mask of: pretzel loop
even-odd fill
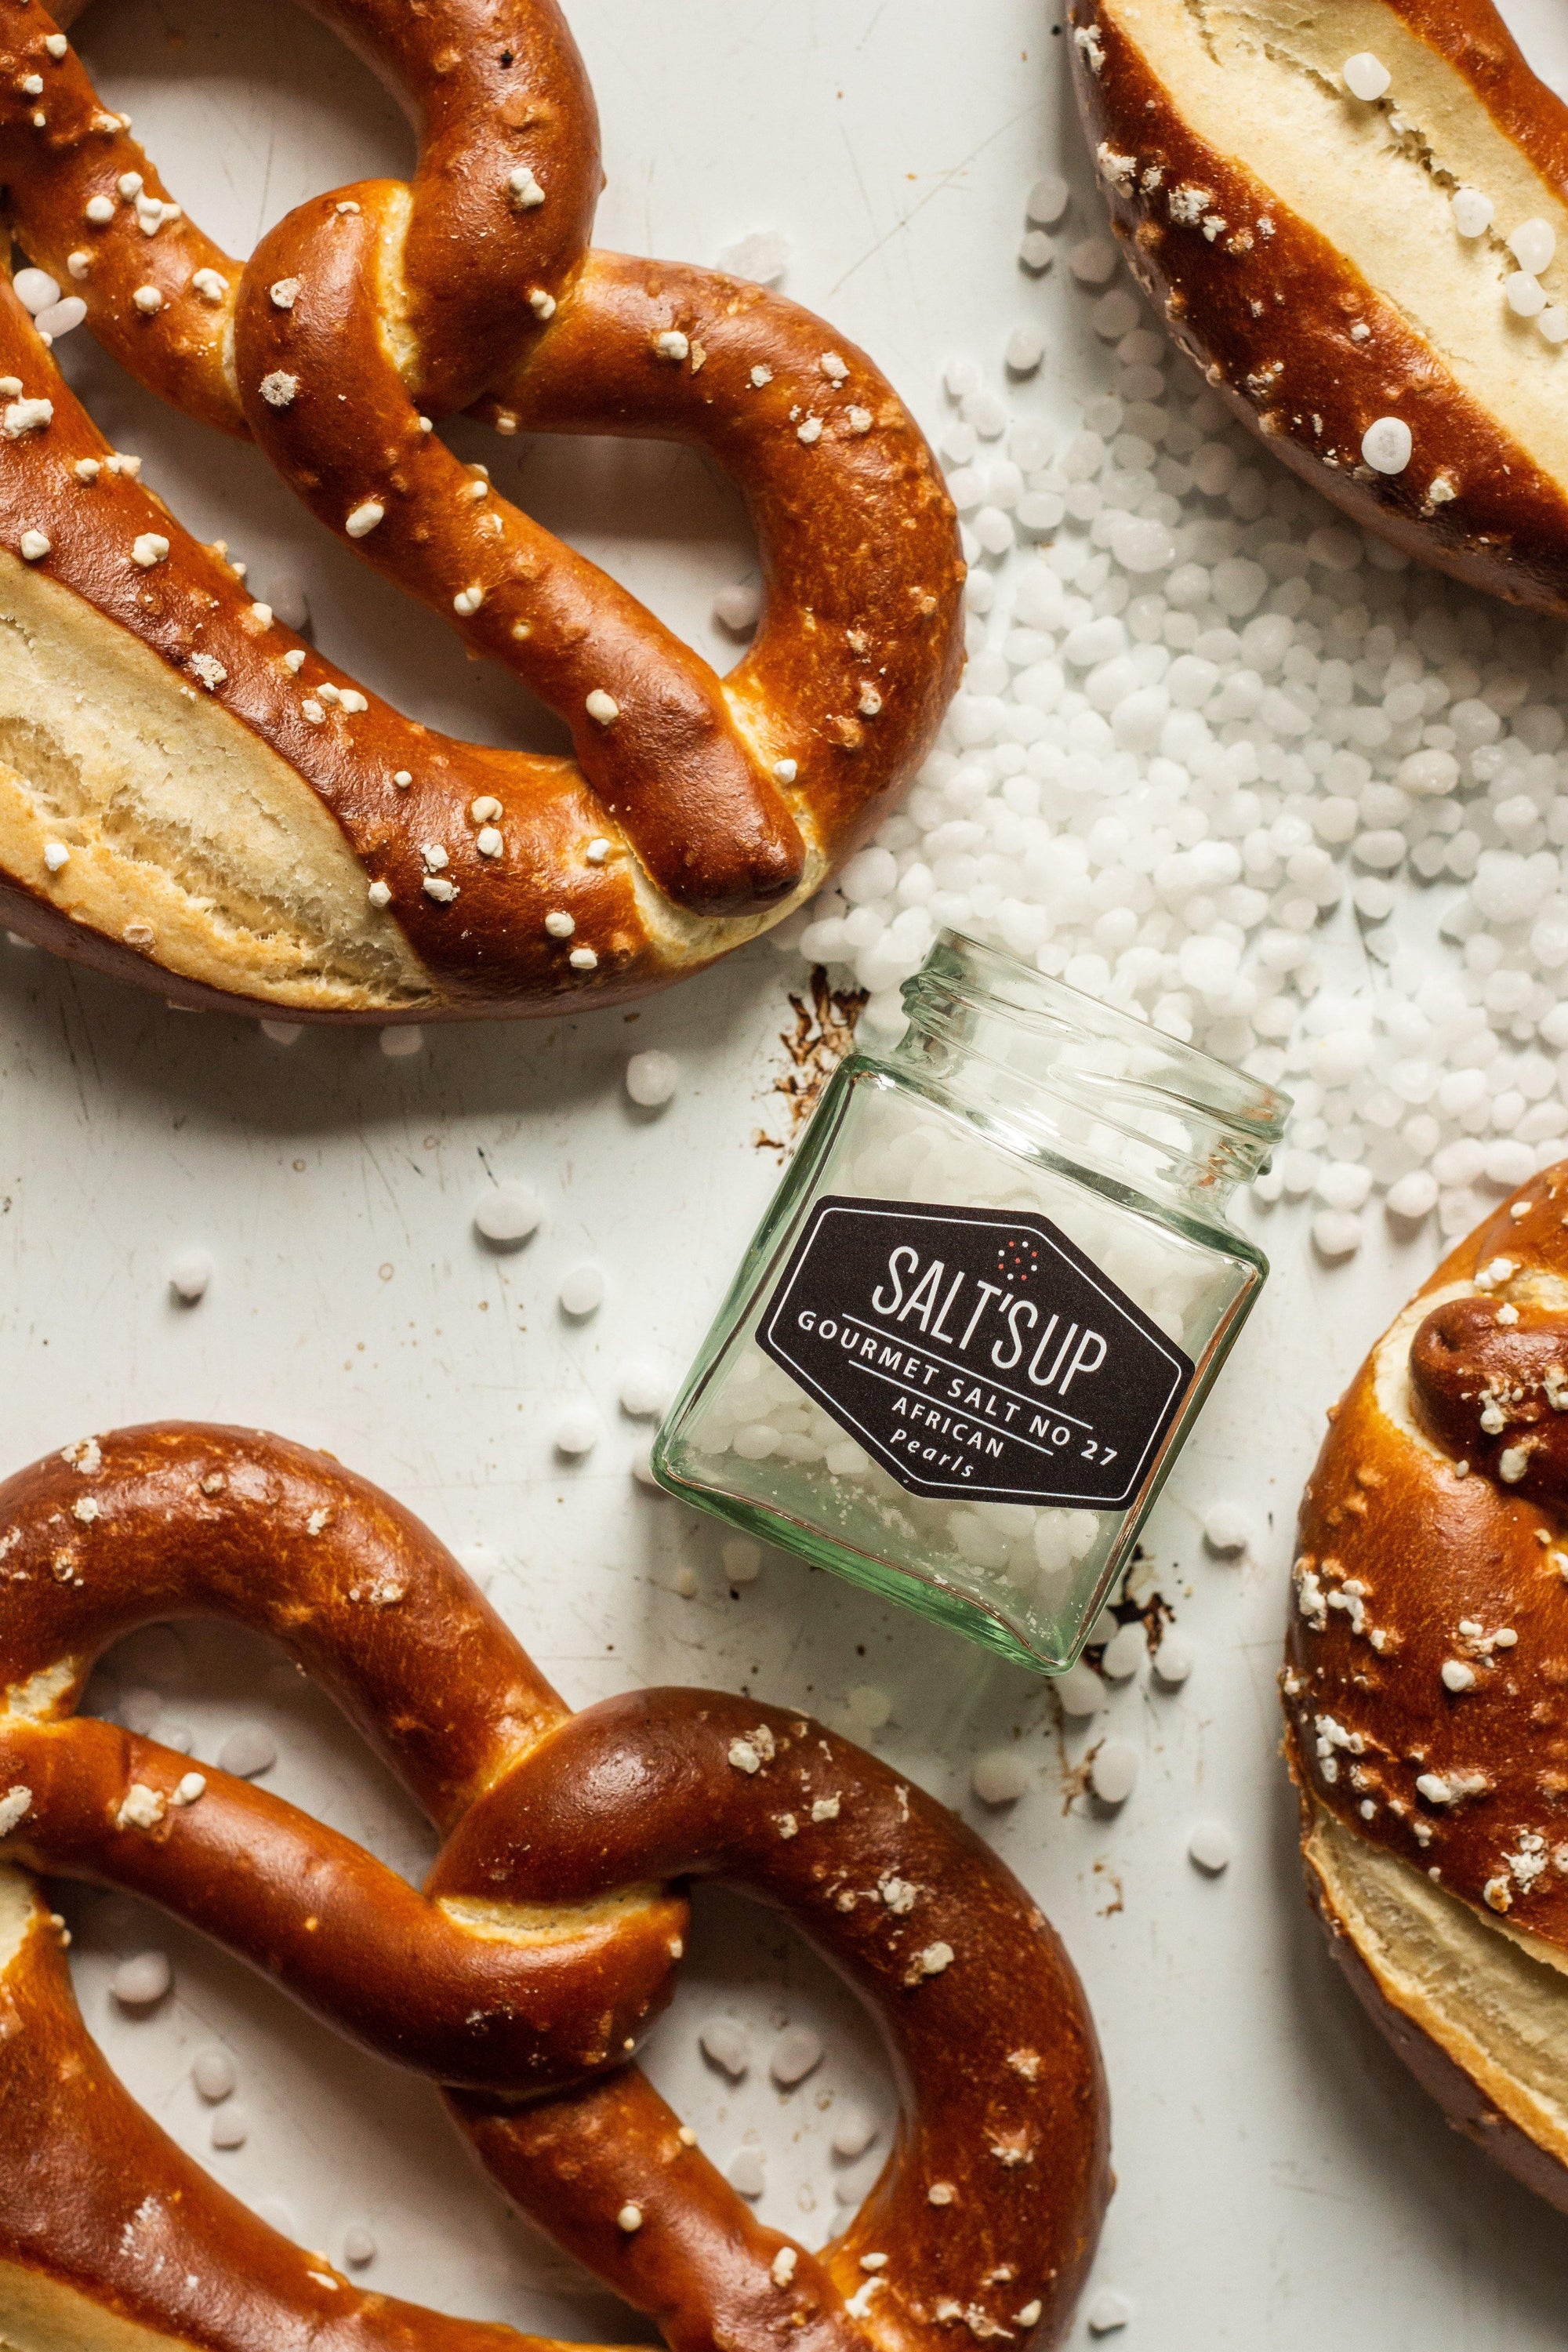
[[[799,903],[872,829],[932,742],[963,661],[955,518],[920,431],[871,362],[793,303],[715,273],[595,252],[588,242],[601,173],[593,95],[555,0],[321,1],[317,9],[399,92],[421,134],[414,182],[368,181],[300,206],[240,266],[186,219],[120,117],[105,110],[35,0],[0,0],[0,163],[11,216],[30,256],[82,296],[93,332],[137,379],[202,423],[255,440],[325,527],[536,692],[571,729],[574,762],[480,751],[412,728],[298,646],[116,468],[17,309],[0,305],[0,360],[52,414],[0,446],[0,583],[6,545],[183,670],[289,763],[368,876],[376,919],[361,940],[324,888],[301,897],[296,874],[201,875],[197,905],[112,927],[128,887],[161,899],[146,865],[197,863],[187,824],[131,878],[93,821],[90,777],[75,872],[28,875],[31,845],[0,783],[0,897],[24,929],[117,970],[159,973],[326,1015],[533,1010],[566,990],[630,995],[726,950]],[[707,448],[744,490],[760,541],[767,606],[751,655],[725,679],[597,567],[565,547],[446,449],[432,425],[466,407],[498,427],[670,438]],[[117,573],[156,541],[158,576],[127,593]],[[232,827],[209,865],[233,858]]]
[[[686,2347],[752,2352],[798,2339],[824,2352],[943,2345],[956,2319],[974,2336],[1058,2340],[1091,2254],[1107,2191],[1104,2095],[1093,2030],[1072,1969],[1042,1916],[987,1848],[885,1767],[804,1718],[720,1693],[658,1691],[613,1699],[574,1717],[439,1544],[393,1501],[322,1457],[254,1433],[170,1424],[86,1442],[0,1487],[0,1855],[16,1864],[134,1891],[215,1937],[353,2040],[437,2079],[485,2163],[518,2204]],[[215,2252],[215,2188],[138,2114],[86,2041],[45,1909],[0,1860],[0,2329],[82,2326],[73,2297],[120,2312],[163,2340],[233,2352],[294,2341],[233,2318],[258,2276],[301,2328],[332,2314],[353,2325],[342,2344],[410,2351],[516,2339],[383,2306],[246,2220],[231,2259]],[[667,1996],[687,1929],[682,1881],[716,1876],[784,1908],[861,1991],[884,2022],[907,2093],[905,2118],[882,2179],[843,2236],[816,2257],[757,2222],[628,2059]],[[72,1710],[97,1655],[135,1624],[189,1615],[230,1617],[272,1635],[347,1709],[445,1835],[423,1895],[353,1845],[268,1793]],[[155,2263],[128,2224],[149,2197],[161,2208]],[[52,2151],[45,2186],[30,2176],[41,2128]],[[105,2174],[97,2154],[123,2143],[140,2153]]]

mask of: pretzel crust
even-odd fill
[[[459,743],[405,719],[257,607],[221,553],[196,545],[90,425],[23,308],[0,288],[0,373],[22,388],[0,400],[0,919],[45,944],[189,1003],[244,1003],[307,1018],[387,1020],[536,1013],[637,995],[710,962],[797,907],[877,827],[931,744],[962,667],[961,562],[953,510],[917,425],[869,360],[795,304],[720,274],[592,251],[587,241],[601,174],[592,91],[554,0],[447,0],[411,14],[396,0],[321,0],[317,9],[393,83],[422,139],[414,183],[368,182],[300,206],[242,268],[182,215],[121,118],[106,110],[36,0],[0,0],[0,165],[10,216],[28,255],[86,301],[91,331],[143,383],[205,425],[257,440],[328,529],[524,680],[572,729],[571,761]],[[518,430],[659,437],[703,447],[741,486],[759,535],[767,604],[752,651],[723,681],[605,573],[542,530],[448,452],[430,425],[462,407]],[[25,723],[5,711],[44,683]]]
[[[1337,1409],[1303,1499],[1284,1678],[1288,1760],[1301,1796],[1304,1858],[1311,1897],[1359,1998],[1454,2120],[1531,2187],[1568,2210],[1568,2075],[1560,2058],[1568,2007],[1568,1548],[1564,1548],[1568,1315],[1568,1162],[1532,1179],[1449,1255],[1375,1347]]]
[[[247,2217],[129,2101],[84,2033],[50,1915],[27,1874],[53,1873],[134,1891],[216,1938],[352,2038],[444,2084],[450,2109],[507,2194],[684,2347],[909,2352],[969,2332],[1056,2343],[1068,2326],[1109,2193],[1105,2091],[1092,2025],[1069,1961],[1026,1892],[962,1823],[873,1759],[806,1719],[717,1692],[638,1692],[572,1716],[440,1545],[396,1503],[323,1456],[254,1433],[169,1423],[82,1442],[0,1486],[0,2335],[29,2352],[68,2339],[133,2352],[173,2344],[247,2352],[298,2341],[417,2352],[496,2352],[515,2336],[384,2304]],[[868,2000],[890,2039],[905,2116],[883,2177],[844,2235],[815,2257],[755,2221],[628,2059],[667,1996],[686,1929],[683,1882],[714,1876],[783,1907]],[[96,1656],[134,1625],[190,1615],[230,1617],[272,1635],[346,1709],[445,1836],[423,1895],[280,1800],[192,1760],[73,1712]]]
[[[1568,611],[1568,434],[1562,425],[1565,354],[1504,303],[1503,279],[1518,267],[1503,240],[1525,218],[1548,220],[1564,257],[1542,273],[1548,301],[1561,302],[1568,257],[1568,108],[1534,76],[1489,0],[1221,0],[1197,10],[1178,0],[1074,0],[1071,61],[1079,105],[1128,265],[1215,391],[1287,464],[1363,525],[1477,588],[1551,613]],[[1411,427],[1414,454],[1401,474],[1376,474],[1361,454],[1367,426],[1392,415]],[[1472,240],[1457,235],[1448,198],[1458,184],[1476,185],[1497,205],[1493,230]],[[1343,64],[1368,50],[1394,75],[1388,98],[1368,105],[1345,94]]]

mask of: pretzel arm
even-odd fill
[[[422,420],[381,322],[395,312],[410,213],[399,183],[363,183],[349,193],[353,212],[330,196],[300,207],[264,239],[247,271],[236,320],[236,360],[242,396],[254,434],[284,478],[323,523],[366,561],[453,624],[473,650],[510,667],[567,723],[582,772],[605,808],[623,825],[653,880],[678,907],[711,915],[767,905],[801,881],[806,853],[775,784],[739,736],[714,672],[615,582],[489,488],[484,475],[458,462]],[[299,289],[281,310],[267,289],[283,279]]]
[[[943,2301],[1010,2328],[1031,2305],[1047,2342],[1067,2324],[1092,2253],[1109,2187],[1105,2113],[1094,2028],[1059,1940],[997,1856],[943,1810],[859,1750],[800,1717],[714,1693],[655,1690],[610,1700],[572,1718],[453,1833],[431,1883],[444,1893],[504,1881],[531,1901],[582,1901],[624,1883],[636,1857],[654,1856],[659,1876],[712,1875],[780,1906],[868,2002],[889,2038],[904,2097],[904,2127],[878,2189],[822,2264],[845,2302],[879,2277],[869,2333],[890,2344],[930,2322]],[[744,2330],[763,2312],[817,2310],[821,2289],[800,2269],[799,2301],[781,2297],[773,2272],[778,2240],[741,2223],[734,2199],[696,2194],[671,2115],[640,2076],[627,2075],[574,2096],[567,2127],[555,2106],[500,2115],[484,2099],[454,2101],[485,2161],[524,2210],[694,2352],[715,2309]],[[892,2243],[905,2252],[884,2273],[860,2263]],[[615,2222],[628,2200],[644,2217],[630,2238]],[[563,2129],[575,2158],[562,2165]]]
[[[427,1900],[358,1846],[275,1797],[144,1740],[87,1718],[49,1726],[0,1717],[0,1792],[26,1791],[28,1805],[0,1853],[38,1872],[117,1887],[156,1903],[255,1968],[339,2032],[383,2057],[446,2083],[520,2093],[556,2086],[624,2060],[667,2000],[687,1928],[687,1906],[650,1886],[628,1888],[588,1906],[529,1906],[495,1899],[463,1906]]]
[[[786,789],[805,829],[832,860],[871,830],[910,761],[920,759],[963,670],[961,591],[965,576],[946,489],[918,425],[874,362],[809,311],[753,284],[708,270],[594,250],[551,327],[477,413],[505,429],[667,439],[702,448],[740,487],[755,528],[767,594],[754,647],[724,683],[737,725],[768,759],[790,759],[798,772]],[[659,357],[658,338],[677,331],[689,347],[682,362]]]
[[[84,2030],[55,1923],[18,1874],[0,1864],[0,2149],[26,2149],[26,2162],[5,2165],[5,2196],[0,2202],[0,2332],[22,2352],[47,2352],[66,2345],[121,2352],[556,2352],[553,2344],[500,2326],[456,2319],[361,2290],[325,2262],[269,2229],[184,2154],[130,2097]]]

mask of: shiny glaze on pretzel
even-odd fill
[[[190,539],[94,431],[22,308],[1,291],[0,530],[0,617],[11,621],[12,679],[0,658],[0,915],[44,942],[195,1003],[218,992],[323,1018],[534,1012],[637,993],[711,960],[797,905],[877,825],[931,742],[961,666],[960,561],[953,513],[921,433],[871,361],[801,309],[754,286],[702,270],[601,253],[587,244],[602,173],[593,95],[555,0],[323,0],[318,9],[403,98],[421,134],[414,183],[369,181],[300,205],[242,267],[189,221],[37,0],[0,0],[0,166],[10,219],[30,256],[86,301],[90,331],[136,378],[204,425],[255,439],[327,528],[528,684],[571,728],[573,761],[489,750],[433,734],[363,691],[247,597],[231,565]],[[636,436],[699,445],[743,488],[762,547],[767,608],[752,651],[723,680],[604,572],[544,531],[446,448],[431,424],[468,408],[500,430]],[[168,752],[201,783],[183,796],[164,772]]]
[[[321,1455],[255,1433],[170,1423],[82,1442],[0,1486],[0,2336],[28,2352],[58,2343],[275,2352],[279,2346],[494,2352],[521,2339],[369,2296],[247,2215],[135,2107],[84,2033],[50,1912],[26,1874],[55,1873],[140,1894],[214,1937],[353,2039],[437,2079],[484,2163],[519,2206],[690,2352],[951,2346],[953,2336],[1056,2342],[1068,2324],[1108,2196],[1106,2101],[1094,2032],[1075,1975],[1049,1927],[1009,1873],[957,1820],[868,1756],[799,1716],[715,1692],[630,1693],[573,1717],[439,1543],[393,1500]],[[668,1991],[686,1931],[683,1880],[719,1877],[784,1908],[867,1999],[888,2032],[904,2097],[903,2121],[883,2176],[843,2236],[815,2257],[754,2219],[628,2058]],[[96,1656],[134,1625],[184,1616],[226,1617],[269,1634],[347,1711],[442,1832],[444,1847],[422,1895],[353,1844],[267,1792],[73,1710]]]

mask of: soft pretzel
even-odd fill
[[[1061,2336],[1095,2243],[1108,2190],[1106,2098],[1094,2031],[1071,1963],[1025,1890],[956,1819],[864,1753],[799,1717],[711,1691],[644,1691],[572,1715],[439,1543],[399,1505],[322,1455],[250,1432],[170,1423],[82,1442],[0,1486],[0,2339],[27,2352],[71,2345],[268,2352],[297,2343],[358,2352],[503,2352],[524,2339],[370,2296],[245,2213],[136,2108],[84,2033],[51,1912],[28,1873],[53,1873],[134,1891],[214,1937],[355,2041],[437,2079],[486,2166],[519,2205],[689,2352],[848,2352]],[[629,2060],[680,1959],[687,1906],[676,1883],[719,1875],[785,1910],[868,2000],[887,2030],[906,2097],[889,2166],[845,2234],[816,2256],[755,2221]],[[422,1895],[351,1843],[257,1788],[73,1711],[95,1657],[134,1625],[185,1615],[229,1618],[272,1635],[344,1707],[440,1830],[445,1844]]]
[[[1378,1343],[1335,1413],[1302,1505],[1284,1685],[1289,1762],[1301,1794],[1308,1885],[1339,1958],[1371,2014],[1456,2122],[1526,2183],[1568,2211],[1568,1162],[1529,1181],[1449,1255]]]
[[[8,218],[29,256],[85,301],[91,331],[136,378],[205,425],[254,438],[326,527],[528,684],[571,727],[574,760],[492,750],[436,735],[359,688],[249,598],[224,552],[198,546],[94,429],[7,284],[0,297],[0,919],[47,944],[187,1003],[243,1002],[320,1018],[516,1013],[637,994],[710,961],[788,912],[868,835],[926,753],[959,676],[962,567],[953,513],[920,430],[869,359],[797,306],[730,277],[589,248],[602,173],[593,95],[555,0],[317,0],[317,10],[393,84],[421,133],[414,183],[368,181],[300,206],[242,267],[188,220],[37,0],[0,0],[0,173]],[[760,541],[767,607],[750,656],[722,681],[623,589],[507,502],[430,429],[461,409],[515,432],[636,435],[700,445],[742,487]]]
[[[1075,0],[1069,12],[1074,72],[1081,110],[1129,265],[1210,383],[1284,460],[1361,522],[1476,586],[1552,612],[1568,611],[1568,108],[1532,74],[1489,0]]]

